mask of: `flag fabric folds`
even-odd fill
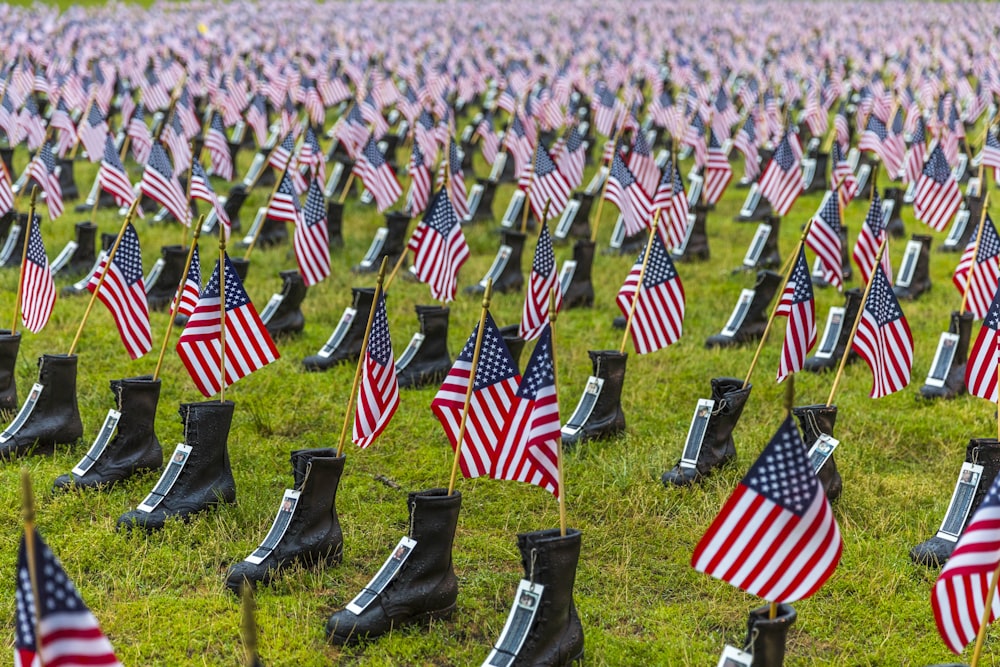
[[[151,148],[148,161],[141,182],[141,188],[143,193],[166,208],[176,219],[186,225],[190,224],[190,214],[186,195],[180,185],[166,152],[159,142],[154,142]]]
[[[685,306],[685,296],[682,284],[661,235],[656,233],[649,245],[649,259],[643,272],[645,249],[640,254],[617,295],[616,302],[623,315],[628,318],[637,289],[638,295],[630,332],[636,352],[640,354],[646,354],[668,346],[681,337]],[[641,286],[638,280],[642,273]]]
[[[787,132],[777,147],[772,158],[760,179],[760,192],[769,202],[778,216],[785,216],[803,190],[803,180],[800,162],[795,155],[790,142],[790,136]]]
[[[119,207],[129,207],[136,198],[130,181],[124,166],[116,151],[110,134],[105,136],[104,152],[98,172],[98,181],[102,189],[112,195]]]
[[[873,192],[870,206],[855,245],[852,255],[858,267],[860,276],[863,282],[869,282],[873,265],[877,256],[879,247],[886,238],[886,227],[880,198],[877,192]],[[891,275],[888,247],[882,256],[881,265],[887,276]]]
[[[459,222],[446,190],[442,188],[434,196],[424,217],[414,230],[406,248],[414,252],[412,271],[420,281],[428,284],[433,298],[446,302],[454,300],[457,288],[457,273],[469,256],[470,252]]]
[[[556,312],[561,308],[562,292],[559,283],[553,247],[547,224],[543,222],[536,247],[518,334],[525,340],[533,340],[541,335],[542,331],[549,321],[550,293],[554,291]]]
[[[916,185],[915,197],[913,205],[915,217],[937,231],[944,231],[958,210],[962,200],[961,192],[940,145],[934,147],[924,166]]]
[[[26,262],[22,268],[23,274],[23,286],[20,306],[22,324],[33,333],[38,333],[48,323],[56,298],[56,290],[40,232],[41,217],[36,213],[30,227],[25,258]]]
[[[823,268],[823,279],[838,290],[843,286],[842,247],[840,217],[840,208],[837,195],[831,191],[828,191],[818,211],[813,217],[809,232],[805,240],[806,245],[817,255]]]
[[[312,286],[320,282],[331,274],[331,262],[329,246],[329,232],[326,224],[327,218],[325,197],[318,180],[314,179],[310,185],[300,222],[296,224],[293,234],[293,246],[300,273],[306,286]]]
[[[363,182],[365,186],[375,199],[378,212],[383,212],[395,203],[402,191],[394,172],[370,135],[356,161],[354,172]]]
[[[882,267],[878,265],[872,278],[868,297],[860,314],[852,349],[869,365],[873,375],[873,382],[870,398],[879,398],[900,390],[909,384],[913,357],[913,339],[906,319]]]
[[[816,342],[815,303],[809,268],[805,256],[804,250],[800,248],[795,264],[786,284],[775,313],[776,317],[782,316],[787,317],[785,335],[777,378],[780,383],[790,374],[802,369],[808,352]]]
[[[623,161],[620,152],[615,151],[612,161],[605,193],[605,199],[615,204],[622,214],[627,235],[634,235],[647,227],[653,202]]]
[[[112,313],[122,341],[132,360],[141,357],[151,349],[152,341],[144,283],[139,239],[133,225],[129,223],[125,228],[118,247],[97,296]],[[87,289],[94,293],[108,262],[103,260],[88,282]]]
[[[995,403],[997,399],[997,377],[998,331],[1000,327],[1000,292],[996,292],[993,297],[992,302],[984,319],[982,327],[970,352],[965,375],[966,385],[970,394],[990,401]]]
[[[59,178],[56,172],[56,166],[51,143],[46,141],[32,160],[28,168],[29,175],[37,181],[44,193],[50,219],[56,219],[62,214],[63,210],[62,190]]]
[[[200,296],[201,288],[201,272],[199,251],[196,245],[191,256],[191,262],[183,285],[180,291],[180,304],[175,306],[176,302],[176,296],[171,308],[172,312],[176,306],[176,314],[189,318],[193,312]]]
[[[967,307],[976,319],[984,319],[1000,283],[1000,238],[990,216],[986,214],[977,250],[975,237],[970,241],[962,255],[953,275],[953,282],[960,294],[964,294],[968,285]],[[971,285],[969,285],[969,276],[971,270]],[[973,257],[975,257],[975,265],[973,269]]]
[[[652,203],[654,215],[657,209],[662,210],[658,232],[661,236],[665,236],[665,242],[668,248],[676,249],[682,246],[687,234],[688,224],[689,204],[678,165],[671,159],[667,163]]]
[[[398,381],[394,361],[385,304],[385,296],[383,292],[376,305],[363,365],[353,429],[352,441],[360,447],[366,448],[382,433],[398,407],[400,402]]]

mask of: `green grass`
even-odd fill
[[[565,455],[568,522],[584,534],[575,592],[590,665],[713,665],[724,643],[742,644],[748,610],[763,602],[691,569],[688,559],[698,539],[782,419],[782,387],[775,384],[782,325],[762,353],[750,399],[735,433],[739,462],[690,490],[664,489],[658,476],[677,461],[695,400],[708,396],[711,376],[745,376],[754,348],[704,351],[703,341],[722,327],[741,288],[753,286],[753,273],[734,273],[756,228],[731,221],[745,194],[732,187],[708,220],[712,261],[678,266],[688,296],[684,335],[676,345],[649,356],[630,355],[623,399],[629,429],[624,437],[583,445]],[[344,365],[321,374],[304,374],[300,361],[320,348],[350,300],[350,285],[374,285],[374,277],[352,275],[381,218],[352,198],[345,217],[345,248],[334,253],[334,276],[310,291],[303,307],[307,323],[303,335],[279,341],[281,360],[226,391],[237,406],[229,444],[240,502],[147,537],[115,533],[115,518],[138,504],[157,479],[152,475],[132,480],[109,493],[50,494],[51,481],[74,466],[87,444],[59,447],[55,456],[0,465],[0,598],[12,601],[16,547],[20,529],[19,466],[29,467],[37,493],[38,525],[128,665],[230,665],[242,659],[238,601],[222,587],[227,566],[247,555],[266,533],[281,494],[292,480],[288,457],[291,449],[337,445],[354,369]],[[883,400],[869,400],[870,374],[864,363],[848,367],[838,392],[837,459],[846,490],[834,508],[846,543],[841,564],[815,597],[795,604],[800,619],[789,635],[788,665],[921,665],[950,658],[935,629],[928,596],[937,573],[910,563],[906,552],[938,529],[968,438],[995,435],[994,407],[975,398],[926,403],[918,394],[938,339],[961,300],[949,279],[958,255],[932,253],[933,291],[904,305],[916,346],[912,386]],[[326,570],[293,570],[257,595],[261,655],[267,665],[478,665],[500,633],[521,571],[514,533],[558,526],[557,504],[548,493],[522,484],[459,479],[463,505],[453,554],[460,590],[455,617],[426,629],[406,629],[359,648],[339,649],[324,643],[324,620],[363,587],[406,528],[406,493],[447,484],[452,457],[443,432],[429,410],[435,387],[402,393],[402,405],[383,437],[365,452],[351,446],[337,501],[346,543],[344,563]],[[622,334],[611,327],[615,294],[634,258],[600,254],[595,262],[596,307],[561,314],[556,337],[562,416],[568,417],[591,370],[587,349],[618,349]],[[155,354],[130,362],[107,311],[98,303],[81,338],[78,395],[88,443],[113,405],[108,380],[153,372]],[[62,297],[42,335],[24,334],[16,376],[22,397],[35,379],[40,354],[67,352],[88,300]],[[167,451],[182,439],[177,404],[202,399],[171,348],[165,361],[156,432]],[[295,266],[289,245],[254,252],[246,288],[259,308],[281,287],[277,271]],[[417,327],[413,305],[430,302],[426,286],[397,280],[388,295],[389,321],[398,354]],[[460,288],[478,281],[488,267],[498,242],[494,224],[466,228],[473,255],[460,274]],[[456,354],[478,318],[479,299],[460,295],[452,307],[449,347]],[[165,244],[182,242],[178,225],[153,225],[138,222],[147,270]],[[787,256],[821,196],[804,196],[781,224],[781,251]],[[833,376],[802,374],[796,380],[797,404],[826,402]],[[88,216],[70,210],[62,219],[42,225],[50,257],[72,236],[72,224]],[[496,296],[491,309],[500,326],[519,321],[523,294]],[[12,313],[17,271],[0,271],[0,324],[7,327]],[[818,321],[843,298],[829,289],[816,291]],[[868,205],[859,201],[845,214],[853,242]],[[77,183],[86,192],[95,173],[89,162],[76,163]],[[599,230],[599,249],[607,246],[614,215],[609,205]],[[244,207],[244,225],[268,194],[259,187]],[[116,231],[121,221],[108,210],[96,216],[102,232]],[[152,322],[157,351],[168,317],[154,312]],[[502,214],[514,186],[502,186],[493,209]],[[905,209],[907,233],[928,231]],[[206,272],[211,266],[213,239],[201,245]],[[897,266],[905,243],[893,239],[889,250]],[[1,638],[12,643],[12,603]],[[557,261],[571,257],[571,246],[558,246]],[[528,268],[535,241],[530,240],[522,264]],[[243,152],[241,174],[252,156]],[[992,629],[986,648],[998,644]],[[18,173],[28,157],[17,155]]]

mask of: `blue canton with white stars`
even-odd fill
[[[380,150],[379,150],[372,137],[369,137],[368,141],[365,146],[363,152],[365,158],[369,164],[374,169],[379,169],[385,164],[385,160]]]
[[[830,195],[819,213],[819,217],[826,223],[828,227],[839,234],[840,226],[839,216],[840,218],[838,197],[833,194]]]
[[[225,258],[225,309],[229,311],[246,305],[250,300],[227,254]],[[218,261],[215,268],[201,295],[201,299],[220,298],[220,278]]]
[[[55,170],[55,162],[53,154],[51,142],[46,141],[40,149],[38,155],[48,174],[53,174]]]
[[[804,516],[819,490],[817,478],[809,462],[806,448],[802,441],[797,428],[789,415],[742,480],[744,486],[800,517]]]
[[[325,198],[322,189],[317,180],[313,179],[309,188],[303,214],[305,225],[311,226],[326,219]]]
[[[210,181],[200,162],[199,163],[196,159],[191,166],[193,180],[199,178],[206,190],[214,194],[214,190],[211,185]]]
[[[555,171],[556,167],[548,152],[539,141],[535,154],[534,167],[535,174],[539,177],[543,177]]]
[[[943,184],[952,173],[948,165],[947,160],[940,145],[936,145],[923,169],[923,174],[931,178],[938,184]]]
[[[36,265],[44,267],[47,266],[47,259],[40,231],[41,215],[35,214],[28,239],[28,246],[26,252],[26,259]]]
[[[27,561],[24,537],[22,536],[18,555],[17,576],[17,582],[15,594],[16,604],[16,646],[22,649],[37,652],[34,621],[36,606]]]
[[[788,134],[786,134],[774,152],[773,159],[776,163],[783,171],[787,172],[792,169],[795,163],[795,158],[790,145]]]
[[[621,185],[623,189],[632,185],[635,181],[634,176],[622,160],[620,153],[616,150],[610,172],[610,177],[618,181]]]
[[[139,238],[133,225],[129,223],[126,228],[118,248],[113,259],[113,263],[119,270],[123,276],[127,285],[131,286],[143,278],[143,274]]]
[[[983,230],[977,253],[977,262],[982,262],[1000,255],[1000,237],[997,232],[992,220],[987,212],[984,222]]]
[[[902,317],[903,313],[896,297],[881,266],[878,265],[872,279],[872,283],[868,299],[865,305],[865,310],[873,316],[880,328]]]
[[[290,177],[286,171],[283,175],[277,193],[279,194],[286,195],[293,203],[296,210],[300,210],[300,205],[298,197],[296,193]]]
[[[543,224],[539,237],[535,252],[532,269],[537,274],[544,276],[549,276],[555,268],[555,262],[553,246],[549,232],[546,224]]]
[[[650,256],[643,277],[642,281],[644,289],[651,289],[677,277],[675,267],[664,245],[660,234],[655,233],[650,248]],[[644,257],[645,249],[637,261],[642,262]]]
[[[387,318],[384,294],[381,294],[375,312],[372,324],[367,351],[370,358],[378,364],[386,367],[393,362],[393,356]]]
[[[794,303],[801,303],[813,300],[814,296],[808,264],[807,264],[804,251],[800,250],[795,266],[789,280],[794,286],[792,297]]]
[[[551,327],[546,325],[536,345],[523,375],[517,391],[517,396],[527,400],[535,400],[539,391],[555,385],[555,371],[552,350]]]
[[[473,388],[477,391],[517,375],[517,370],[507,346],[491,315],[487,313],[478,363]],[[478,324],[457,358],[468,363],[472,362],[478,328]]]
[[[423,220],[431,229],[447,238],[450,234],[452,230],[459,222],[454,210],[453,206],[447,196],[446,191],[442,188],[435,196]]]
[[[872,132],[876,135],[880,142],[883,142],[887,137],[887,133],[885,125],[882,121],[873,115],[870,115],[866,128],[866,132]]]
[[[103,160],[113,167],[117,171],[125,172],[125,170],[109,134],[105,139],[105,144]]]
[[[574,125],[565,144],[565,150],[570,153],[577,151],[583,143],[583,137],[580,133],[577,126]]]
[[[882,211],[881,200],[877,192],[874,192],[868,212],[867,212],[864,224],[868,226],[871,230],[876,239],[880,239],[884,228],[884,217]]]
[[[87,121],[91,127],[96,127],[105,121],[105,119],[99,107],[96,103],[91,103]]]
[[[153,169],[165,178],[171,178],[173,174],[173,168],[169,158],[162,146],[159,142],[154,142],[150,154],[147,167]]]

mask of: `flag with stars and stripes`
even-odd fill
[[[133,225],[129,223],[122,234],[118,247],[109,266],[106,259],[102,260],[87,284],[87,288],[91,293],[95,291],[106,266],[106,275],[97,296],[112,314],[122,341],[132,360],[141,357],[151,349],[152,341],[144,282],[139,238]]]
[[[976,340],[970,352],[965,375],[966,385],[970,394],[993,402],[997,402],[997,363],[999,342],[998,333],[1000,326],[1000,292],[995,293]]]
[[[326,201],[319,181],[315,178],[310,184],[300,224],[296,224],[293,234],[293,246],[300,273],[306,286],[316,285],[331,274],[331,262],[329,246],[329,232],[326,224],[327,220]]]
[[[245,115],[246,124],[253,130],[255,139],[259,147],[264,146],[268,137],[268,122],[267,111],[263,96],[259,93],[255,94],[247,108]]]
[[[755,180],[760,173],[760,158],[756,140],[755,119],[751,113],[733,139],[733,147],[740,151],[744,156],[744,180],[748,182]]]
[[[634,134],[633,144],[629,155],[627,165],[645,192],[650,193],[654,192],[661,177],[660,171],[652,154],[652,149],[647,141],[644,132],[636,130]]]
[[[786,284],[775,313],[775,317],[787,316],[785,335],[776,381],[781,382],[790,374],[802,369],[808,352],[816,343],[815,303],[809,268],[806,261],[804,249],[800,248],[797,260]]]
[[[7,169],[5,165],[0,164],[0,216],[4,215],[13,210],[14,202],[14,195],[11,183]]]
[[[273,194],[267,208],[266,217],[273,220],[298,224],[301,216],[301,205],[290,176],[287,172],[283,172],[278,187]]]
[[[561,434],[551,327],[548,323],[543,328],[516,391],[495,452],[492,478],[502,480],[519,481],[540,486],[559,498],[560,494],[558,465],[559,447]]]
[[[384,292],[376,303],[362,371],[352,437],[353,442],[362,448],[366,448],[382,433],[398,407],[400,402],[399,389],[386,313]]]
[[[201,271],[199,251],[196,245],[191,256],[191,262],[184,282],[171,305],[171,313],[189,318],[193,312],[199,298],[201,290]],[[177,303],[177,296],[180,296],[180,304]]]
[[[487,164],[492,166],[495,161],[500,149],[500,141],[493,127],[493,117],[491,112],[487,112],[477,125],[474,134],[480,138],[480,146],[483,157]]]
[[[104,139],[110,130],[99,104],[92,100],[88,108],[87,117],[78,125],[78,137],[84,148],[88,152],[88,157],[91,162],[98,162],[103,154]]]
[[[633,235],[648,227],[653,202],[623,161],[620,153],[615,151],[605,189],[605,199],[615,204],[619,209],[623,217],[626,235]]]
[[[22,269],[23,275],[22,280],[23,286],[20,306],[22,323],[31,333],[38,333],[47,323],[51,314],[56,297],[56,290],[40,232],[41,217],[36,213],[30,227],[25,257],[26,261]]]
[[[48,208],[50,219],[54,220],[62,214],[63,210],[62,190],[59,177],[56,173],[56,166],[51,141],[46,141],[35,155],[28,168],[29,175],[37,181],[43,191]]]
[[[402,192],[401,188],[394,172],[375,142],[373,137],[369,136],[362,150],[357,157],[353,170],[374,198],[379,212],[383,212],[395,203]]]
[[[940,145],[936,145],[931,152],[917,181],[913,206],[915,217],[937,231],[944,231],[958,210],[962,201],[962,194]]]
[[[717,203],[725,191],[732,178],[732,169],[728,161],[728,157],[723,151],[714,130],[711,130],[709,140],[707,162],[705,168],[705,175],[703,193],[703,197],[706,204],[713,205]]]
[[[881,199],[877,192],[873,191],[871,202],[853,251],[852,256],[858,267],[861,280],[867,283],[872,275],[873,267],[880,246],[886,238],[886,231]],[[888,247],[882,256],[881,264],[886,276],[891,276]]]
[[[931,593],[931,605],[940,636],[950,650],[959,655],[977,635],[982,623],[992,577],[1000,560],[1000,532],[996,529],[1000,522],[1000,475],[993,482],[972,517],[939,576]],[[1000,598],[994,594],[987,623],[993,623],[1000,614]]]
[[[447,185],[456,214],[459,220],[465,220],[469,213],[467,198],[468,197],[462,167],[462,162],[458,152],[458,145],[449,134],[448,141],[448,150],[444,159],[441,164],[436,185],[442,187],[447,169]]]
[[[638,289],[638,294],[630,332],[637,354],[646,354],[668,346],[680,339],[685,309],[685,295],[681,281],[660,234],[654,234],[649,249],[649,259],[643,272],[645,249],[640,254],[617,295],[616,302],[626,319],[632,311],[632,303]],[[642,277],[640,286],[639,280],[640,272]]]
[[[953,275],[953,283],[961,294],[965,294],[971,276],[971,283],[968,287],[967,307],[976,319],[984,319],[1000,283],[1000,237],[988,212],[983,222],[983,227],[977,250],[975,237],[970,241],[962,255]],[[973,269],[973,257],[975,257],[975,266]]]
[[[322,183],[326,183],[326,176],[325,157],[314,132],[311,126],[305,132],[304,139],[298,154],[298,163],[307,166],[314,180],[317,179]]]
[[[189,191],[191,199],[198,199],[210,203],[224,231],[224,238],[228,241],[231,231],[231,221],[225,209],[221,204],[202,165],[196,160],[191,167]]]
[[[424,158],[423,152],[417,142],[413,142],[411,157],[408,169],[411,180],[411,186],[409,204],[409,214],[418,215],[426,209],[430,196],[432,179],[430,169]]]
[[[151,148],[149,156],[140,185],[142,192],[165,208],[179,221],[186,225],[190,225],[190,213],[186,195],[175,174],[169,157],[160,142],[154,142]]]
[[[461,444],[460,463],[463,475],[468,478],[490,476],[493,471],[496,449],[520,379],[511,354],[491,315],[487,313],[483,333],[480,354],[473,376],[473,355],[479,327],[478,322],[431,403],[431,409],[442,425],[453,449],[457,446],[462,414],[470,379],[474,380],[464,437]]]
[[[115,148],[111,135],[107,134],[105,138],[104,152],[98,172],[98,183],[102,189],[112,195],[119,207],[129,207],[135,199],[134,191],[124,166]]]
[[[571,190],[578,188],[582,183],[585,165],[586,156],[584,148],[584,137],[580,132],[577,123],[571,129],[562,149],[554,159],[559,170],[565,179]]]
[[[228,256],[224,256],[225,324],[225,387],[278,359],[280,355],[244,288]],[[222,321],[220,310],[224,302],[220,286],[220,266],[217,260],[213,273],[200,296],[197,304],[177,343],[177,352],[199,390],[206,398],[218,393],[222,389],[221,366],[221,349]]]
[[[533,167],[530,174],[529,197],[532,212],[538,220],[542,220],[544,213],[546,202],[549,202],[548,217],[554,218],[560,215],[566,207],[572,189],[569,182],[556,165],[540,140],[535,151]]]
[[[785,216],[803,190],[803,180],[800,162],[796,158],[790,142],[790,134],[786,133],[777,147],[771,159],[760,180],[760,192],[769,202],[778,216]]]
[[[839,197],[834,193],[828,190],[816,213],[813,217],[809,232],[804,243],[816,254],[822,265],[824,273],[823,279],[840,291],[843,283],[842,249]]]
[[[221,115],[214,110],[204,141],[204,147],[208,150],[210,159],[211,169],[214,174],[227,181],[232,181],[234,175],[233,162]]]
[[[134,158],[140,165],[146,165],[150,156],[153,144],[154,143],[149,129],[145,122],[145,118],[143,105],[140,101],[137,105],[128,123],[126,131]]]
[[[680,248],[686,236],[688,225],[689,204],[678,164],[670,157],[663,171],[663,175],[652,202],[653,214],[658,209],[662,210],[658,231],[661,236],[665,236],[664,240],[668,248]]]
[[[838,565],[843,547],[842,538],[831,507],[810,463],[807,450],[792,419],[789,415],[748,471],[695,548],[691,561],[693,568],[766,600],[791,603],[811,596],[826,582]]]
[[[18,552],[15,597],[15,619],[14,664],[18,667],[30,667],[41,664],[52,665],[107,667],[121,667],[112,646],[60,563],[36,530],[32,529],[30,536],[22,535]],[[33,540],[34,564],[29,564],[25,538]]]
[[[998,134],[996,130],[992,130],[987,133],[981,155],[982,164],[986,167],[992,167],[994,170],[994,180],[1000,183],[1000,139],[998,139]]]
[[[536,247],[518,334],[525,340],[535,340],[549,322],[550,295],[554,289],[556,312],[561,308],[562,294],[558,279],[553,246],[547,226],[543,221]]]
[[[908,324],[883,268],[879,265],[872,276],[870,290],[860,315],[852,348],[869,366],[874,377],[870,397],[879,398],[901,390],[910,382],[913,354],[913,340]]]
[[[857,194],[858,188],[858,183],[853,171],[845,157],[839,143],[835,141],[831,149],[830,160],[832,164],[830,182],[831,189],[836,189],[840,207],[844,208],[852,201]]]
[[[926,136],[925,121],[921,115],[917,115],[916,122],[916,126],[911,135],[911,143],[904,162],[903,182],[908,184],[917,182],[920,177],[926,157]]]
[[[440,189],[434,196],[423,218],[412,234],[407,246],[414,254],[412,270],[420,281],[428,284],[433,298],[445,302],[454,300],[457,289],[457,274],[461,267],[469,257],[470,253],[458,218],[445,189]]]

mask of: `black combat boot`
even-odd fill
[[[410,518],[410,536],[416,543],[394,577],[359,614],[343,609],[332,614],[325,627],[328,640],[337,645],[356,643],[366,639],[374,639],[396,628],[449,617],[455,609],[459,584],[452,565],[452,548],[461,502],[461,494],[457,491],[448,496],[446,489],[433,489],[426,491],[410,493],[408,499]]]
[[[904,189],[896,187],[889,187],[884,189],[883,194],[883,201],[893,201],[893,207],[886,228],[890,235],[895,238],[902,238],[905,234],[905,229],[901,214],[903,206]]]
[[[745,645],[751,647],[749,651],[753,656],[752,667],[783,667],[787,635],[788,631],[797,619],[797,614],[794,608],[788,604],[779,604],[776,618],[770,619],[769,605],[765,605],[751,611],[748,619],[747,636]]]
[[[829,153],[817,151],[814,157],[815,161],[815,169],[813,177],[811,181],[804,190],[802,194],[806,194],[814,192],[823,192],[827,190],[827,180],[826,175],[829,158]]]
[[[579,201],[579,207],[568,232],[569,236],[580,239],[590,239],[592,232],[589,222],[590,213],[596,195],[592,193],[588,193],[584,191],[578,191],[572,196]]]
[[[1000,445],[995,438],[982,438],[978,439],[970,439],[964,461],[983,466],[981,477],[968,513],[961,527],[963,532],[989,490],[1000,468]],[[910,552],[911,560],[917,564],[940,569],[950,557],[957,543],[935,535],[912,548]]]
[[[21,333],[12,333],[7,329],[0,329],[0,417],[5,423],[11,419],[16,412],[19,404],[17,396],[16,381],[16,366],[18,350],[21,337]]]
[[[179,411],[184,425],[184,444],[192,448],[186,457],[178,450],[167,463],[169,471],[171,464],[184,462],[170,489],[161,489],[159,483],[139,507],[118,517],[117,528],[131,531],[134,526],[149,532],[163,528],[167,519],[172,517],[188,521],[190,516],[223,503],[232,504],[236,502],[236,490],[229,459],[227,444],[234,408],[233,401],[206,401],[197,403],[181,404]]]
[[[811,448],[821,434],[832,436],[837,415],[837,406],[821,405],[800,406],[793,408],[792,412],[798,419],[803,432],[803,441],[807,448]],[[824,490],[829,501],[833,502],[839,498],[842,492],[842,480],[837,469],[833,454],[831,454],[817,473],[818,478]]]
[[[17,235],[12,243],[10,254],[6,258],[0,257],[0,267],[7,268],[15,268],[20,267],[25,244],[28,236],[28,231],[27,227],[28,217],[26,213],[16,213],[16,219],[17,229],[15,230],[12,225],[3,244],[5,246],[16,231]]]
[[[91,221],[82,221],[75,224],[77,247],[73,252],[68,262],[59,273],[63,273],[72,276],[80,276],[93,268],[96,262],[96,256],[95,252],[97,231],[97,226]]]
[[[399,388],[416,388],[441,383],[452,367],[452,362],[448,350],[447,341],[450,309],[446,307],[418,305],[415,307],[423,339],[418,342],[416,351],[403,365],[396,368]]]
[[[281,290],[282,300],[275,311],[264,324],[269,334],[274,338],[279,336],[300,333],[304,327],[304,316],[301,309],[301,305],[307,293],[307,288],[300,273],[294,269],[278,272],[283,281]]]
[[[248,192],[246,188],[242,183],[238,183],[230,188],[223,207],[231,222],[231,228],[233,232],[239,231],[242,227],[239,215],[241,209],[248,196]]]
[[[542,586],[540,599],[529,589],[523,597],[531,598],[514,604],[530,602],[537,610],[523,643],[516,652],[512,652],[513,647],[495,646],[496,655],[490,664],[504,664],[513,667],[561,667],[577,662],[583,663],[584,637],[582,626],[574,604],[573,591],[581,546],[581,532],[575,529],[567,529],[565,536],[561,536],[559,528],[517,535],[525,580]]]
[[[498,328],[507,346],[514,364],[515,368],[520,375],[520,360],[526,341],[520,335],[520,324],[514,324]]]
[[[759,340],[762,336],[768,320],[768,307],[775,294],[781,286],[782,278],[779,274],[769,270],[763,270],[758,272],[752,298],[746,306],[746,314],[734,332],[720,332],[709,337],[705,343],[705,348],[734,346],[747,342]]]
[[[271,218],[265,217],[260,229],[256,242],[256,246],[262,248],[268,248],[288,242],[288,231],[286,222],[282,220],[276,220]]]
[[[736,378],[721,377],[711,379],[712,395],[715,404],[705,429],[705,433],[699,453],[696,466],[692,468],[679,463],[662,475],[661,480],[665,486],[687,486],[700,481],[715,469],[720,468],[735,460],[736,451],[732,434],[748,399],[752,385],[743,386],[743,381]]]
[[[359,358],[369,314],[373,305],[374,295],[374,288],[360,288],[352,287],[353,299],[352,307],[355,312],[346,327],[345,333],[331,345],[327,344],[315,355],[309,356],[303,360],[303,365],[307,371],[324,371],[341,362],[356,362]]]
[[[697,260],[702,261],[710,258],[710,251],[706,229],[707,214],[709,207],[700,203],[694,206],[695,215],[688,240],[683,253],[676,259],[683,262],[693,261]]]
[[[344,244],[342,232],[343,222],[344,204],[331,199],[327,205],[327,215],[328,245],[330,249],[335,249],[342,248]]]
[[[505,229],[501,231],[501,246],[507,246],[511,251],[499,275],[493,279],[493,293],[506,293],[520,291],[524,283],[524,278],[521,266],[521,258],[526,234],[514,230]],[[486,290],[482,284],[477,283],[464,289],[466,294],[481,294]]]
[[[494,221],[493,204],[496,192],[497,182],[491,179],[477,178],[476,181],[482,188],[482,193],[478,204],[475,210],[472,214],[472,218],[470,222]]]
[[[357,264],[350,269],[354,273],[374,273],[378,271],[383,258],[388,258],[388,267],[394,267],[399,258],[406,250],[408,226],[411,218],[408,214],[401,211],[391,211],[385,214],[385,225],[387,233],[374,259],[367,265]]]
[[[57,158],[56,162],[60,170],[58,179],[60,184],[63,201],[73,201],[79,198],[79,190],[74,177],[73,164],[73,160],[66,158]]]
[[[347,456],[337,456],[334,448],[294,450],[291,455],[295,491],[300,492],[297,501],[293,503],[287,499],[283,502],[272,528],[274,543],[270,531],[264,542],[246,559],[232,565],[229,569],[225,583],[227,588],[239,596],[244,581],[254,588],[259,583],[266,585],[282,570],[296,563],[308,566],[327,563],[340,563],[343,550],[343,536],[335,504],[337,491]]]
[[[0,459],[10,460],[29,453],[52,455],[56,444],[73,444],[82,437],[83,429],[78,407],[76,389],[78,356],[74,355],[43,355],[39,360],[39,374],[38,383],[43,387],[38,395],[32,388],[24,403],[35,401],[33,409],[22,418],[24,406],[16,419],[0,434]]]
[[[930,248],[932,240],[931,235],[913,234],[912,240],[919,241],[921,245],[909,285],[904,287],[898,284],[893,286],[893,291],[897,298],[911,300],[915,299],[932,288],[929,269]]]
[[[589,308],[593,306],[594,298],[594,290],[592,282],[592,269],[595,247],[595,243],[587,239],[580,238],[574,245],[573,256],[576,266],[566,292],[563,296],[562,309],[567,310],[580,307]]]
[[[591,358],[594,376],[603,380],[603,384],[592,410],[580,427],[567,433],[568,424],[562,431],[562,442],[564,447],[572,447],[578,443],[593,439],[604,439],[625,432],[626,423],[621,404],[621,397],[626,369],[627,353],[620,353],[614,350],[591,351],[587,351]]]
[[[936,398],[954,398],[966,392],[965,376],[973,318],[973,314],[968,311],[960,315],[957,311],[952,311],[949,332],[954,334],[958,334],[959,338],[943,386],[923,385],[920,391],[922,396],[929,399]]]
[[[115,397],[117,411],[121,413],[115,434],[102,451],[90,451],[77,466],[86,471],[81,474],[71,473],[59,476],[54,483],[54,489],[105,487],[109,489],[118,482],[137,474],[152,470],[157,470],[162,466],[163,458],[161,446],[155,434],[154,426],[161,383],[159,379],[154,381],[150,375],[110,381],[110,388]]]
[[[150,310],[158,311],[167,309],[174,298],[184,274],[185,265],[188,253],[188,248],[181,245],[167,245],[160,248],[164,264],[162,269],[152,284],[146,285],[146,298]]]
[[[820,358],[815,356],[808,357],[805,361],[803,370],[811,372],[819,372],[837,368],[845,351],[849,354],[846,364],[851,364],[859,358],[856,352],[852,350],[848,351],[847,347],[852,330],[861,308],[863,294],[861,288],[853,288],[844,291],[845,300],[844,311],[839,335],[831,357]]]
[[[777,269],[782,263],[778,245],[778,240],[781,218],[777,216],[768,216],[765,222],[771,226],[771,230],[767,238],[757,263],[757,268]]]

